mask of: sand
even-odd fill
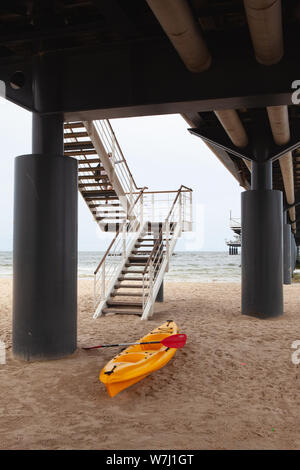
[[[99,370],[118,350],[85,351],[78,349],[73,356],[58,361],[26,363],[13,359],[11,352],[11,280],[0,280],[0,339],[7,342],[7,364],[0,367],[0,449],[300,449],[300,392],[300,367],[291,362],[292,342],[300,339],[300,284],[285,286],[285,315],[277,320],[259,320],[240,315],[240,285],[220,283],[203,284],[189,283],[166,283],[165,288],[165,303],[156,305],[156,313],[151,321],[146,322],[135,316],[111,316],[93,321],[92,281],[79,281],[79,323],[78,346],[137,339],[166,320],[173,318],[188,336],[188,342],[183,350],[179,350],[167,366],[113,398],[109,398],[103,384],[98,381]]]

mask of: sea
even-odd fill
[[[241,276],[241,260],[240,255],[229,255],[228,252],[210,252],[198,251],[196,252],[174,252],[171,261],[169,268],[169,272],[165,275],[165,280],[171,282],[240,282]],[[93,273],[101,258],[104,253],[100,252],[88,252],[79,252],[78,261],[78,277],[81,279],[93,279]],[[12,264],[12,252],[0,252],[0,278],[11,278],[13,273]]]

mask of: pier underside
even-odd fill
[[[245,190],[242,196],[242,313],[264,318],[283,314],[282,283],[290,283],[295,264],[296,246],[300,246],[300,109],[300,64],[299,5],[297,1],[282,2],[278,0],[211,1],[185,0],[109,0],[69,0],[38,2],[2,1],[0,12],[0,78],[6,86],[6,98],[34,113],[33,156],[18,157],[16,163],[14,328],[15,353],[25,358],[59,356],[73,351],[76,346],[76,288],[76,167],[63,159],[62,121],[87,121],[96,119],[174,113],[182,114],[193,134],[203,139],[215,155]],[[28,338],[32,333],[52,339],[54,325],[59,336],[52,346],[46,339],[37,344]],[[46,175],[48,191],[43,192],[43,200],[38,202],[34,190]],[[46,224],[42,205],[49,208]],[[30,304],[23,303],[26,293],[30,292]],[[33,175],[28,179],[27,165],[31,165]],[[50,300],[52,292],[61,292]]]

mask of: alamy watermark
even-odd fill
[[[293,364],[297,365],[300,364],[300,340],[296,340],[292,343],[291,347],[292,349],[296,349],[297,350],[293,352],[291,356],[291,360]]]
[[[295,90],[292,94],[291,100],[293,104],[298,105],[300,104],[300,80],[294,80],[291,85],[291,88]]]

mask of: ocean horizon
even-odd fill
[[[240,255],[229,255],[228,252],[215,252],[201,251],[183,252],[175,251],[170,262],[169,272],[165,274],[165,281],[172,282],[240,282],[241,276],[241,260]],[[78,279],[93,279],[93,273],[104,253],[95,251],[78,251]],[[12,257],[12,252],[8,251],[0,251],[0,278],[11,278],[13,274]]]

